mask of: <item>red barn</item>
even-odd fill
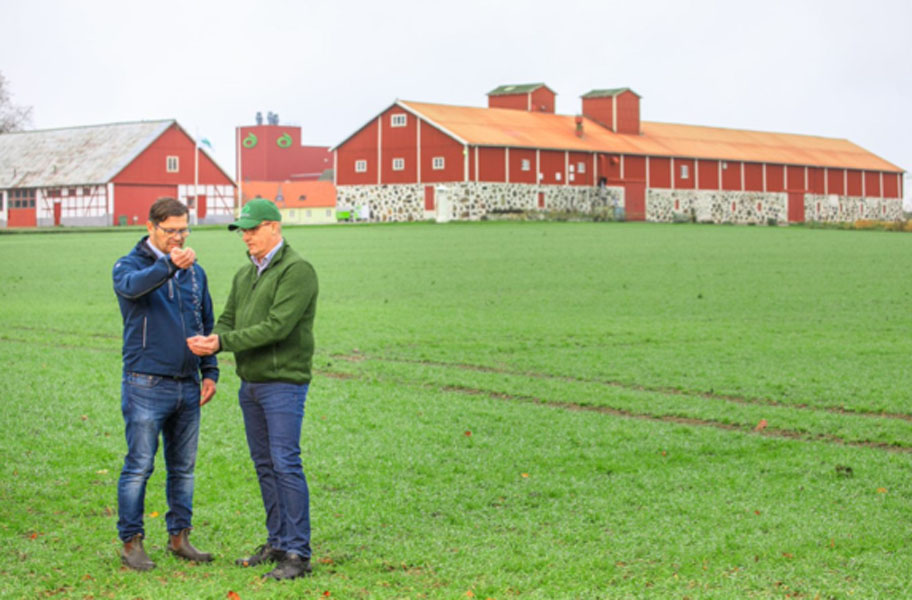
[[[135,122],[0,134],[0,226],[13,227],[103,225],[145,223],[151,204],[161,196],[175,197],[190,206],[192,222],[216,223],[232,221],[235,202],[235,186],[232,180],[195,142],[175,120]]]
[[[649,122],[640,120],[640,96],[628,88],[596,89],[582,96],[581,115],[569,116],[553,114],[554,92],[542,84],[500,86],[488,94],[489,108],[466,107],[406,101],[395,102],[333,148],[338,203],[366,207],[374,220],[479,219],[499,212],[532,211],[625,212],[628,219],[658,221],[686,220],[761,224],[803,221],[853,221],[857,219],[894,219],[902,217],[902,169],[844,139]]]

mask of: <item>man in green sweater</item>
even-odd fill
[[[225,308],[209,336],[195,336],[186,341],[195,355],[204,356],[223,350],[233,352],[236,360],[236,371],[241,381],[239,396],[250,454],[254,464],[266,513],[267,540],[251,556],[235,561],[242,566],[252,566],[267,562],[279,564],[264,577],[282,580],[306,575],[311,572],[309,493],[301,462],[299,444],[306,397],[310,381],[314,341],[312,332],[318,291],[317,277],[313,267],[288,245],[281,233],[281,214],[271,201],[257,197],[244,205],[239,218],[228,227],[240,233],[249,251],[249,262],[236,273]]]

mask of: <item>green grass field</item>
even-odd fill
[[[144,575],[120,567],[116,529],[116,484],[125,450],[120,404],[120,318],[110,279],[111,266],[138,240],[140,230],[49,235],[0,235],[0,394],[0,598],[226,598],[231,590],[241,598],[634,598],[681,599],[725,598],[912,599],[912,236],[898,233],[685,225],[562,223],[482,223],[312,227],[286,229],[287,240],[313,262],[320,276],[315,377],[308,399],[302,446],[311,491],[315,574],[292,582],[262,582],[262,569],[238,569],[232,561],[265,540],[261,502],[243,434],[232,356],[221,356],[223,375],[216,398],[204,408],[197,471],[194,544],[218,556],[212,565],[191,565],[166,555],[164,465],[160,458],[147,493],[147,550],[159,568]],[[189,240],[209,275],[217,315],[224,303],[234,271],[245,261],[241,240],[223,229],[200,229]]]

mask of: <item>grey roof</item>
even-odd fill
[[[581,96],[581,98],[614,97],[626,91],[629,91],[638,97],[641,96],[629,88],[625,87],[621,88],[603,89],[595,89]]]
[[[176,120],[156,120],[9,133],[0,135],[0,188],[48,187],[107,183],[112,179],[173,124]]]
[[[486,94],[490,96],[525,94],[534,91],[541,87],[548,87],[543,83],[531,83],[527,84],[511,84],[499,86]]]

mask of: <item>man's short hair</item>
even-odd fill
[[[173,216],[184,216],[189,214],[189,210],[187,206],[175,199],[170,197],[163,197],[156,200],[150,208],[149,219],[153,224],[157,224]]]

